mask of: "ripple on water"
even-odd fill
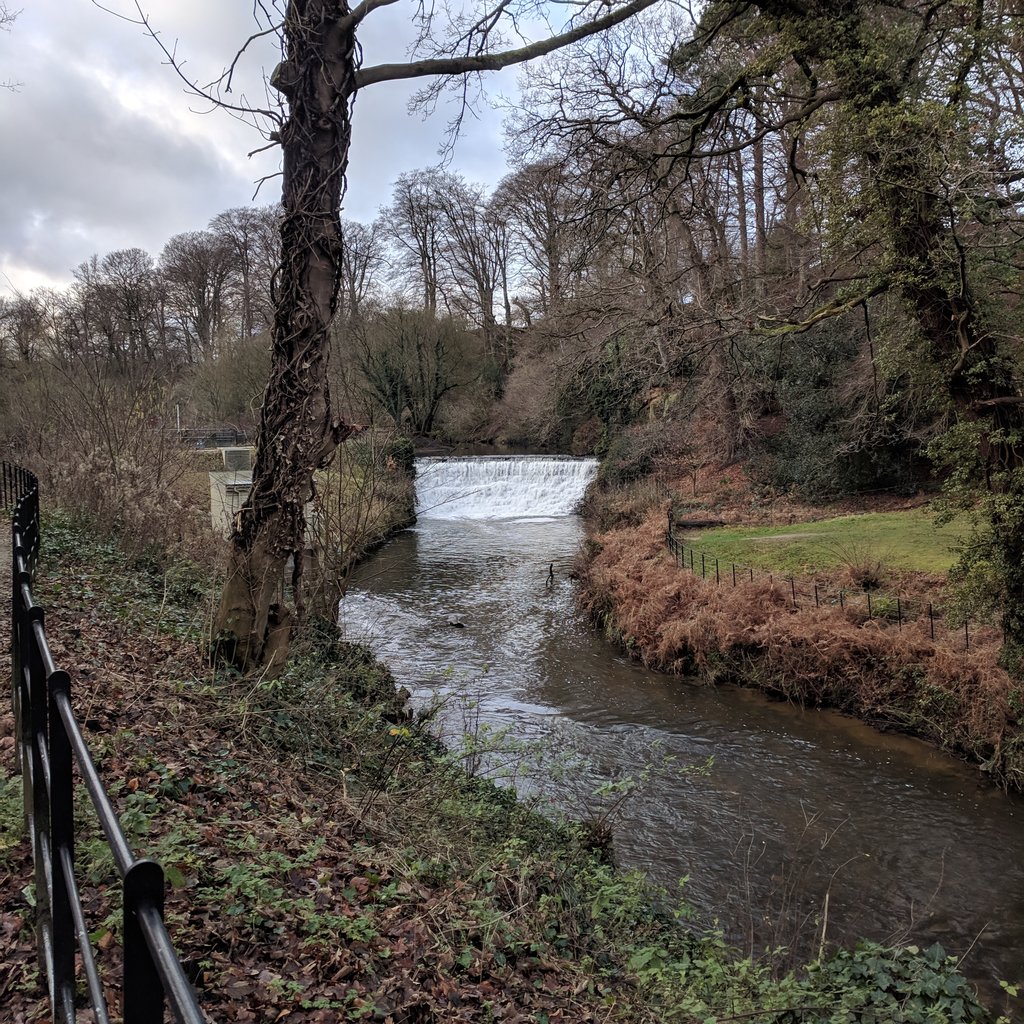
[[[690,875],[685,895],[706,917],[718,917],[731,935],[746,936],[753,922],[763,940],[815,935],[825,892],[829,893],[829,936],[840,941],[862,936],[941,943],[959,954],[973,946],[963,968],[991,994],[998,978],[1019,979],[1024,936],[1024,819],[1020,802],[983,785],[972,771],[911,738],[880,734],[864,724],[828,712],[804,711],[737,688],[711,688],[646,672],[596,637],[574,610],[568,572],[582,531],[575,517],[541,523],[424,521],[392,542],[359,572],[343,605],[343,627],[349,637],[370,642],[421,701],[436,692],[468,691],[478,703],[472,719],[509,727],[552,757],[572,750],[582,755],[567,777],[545,790],[541,773],[524,769],[516,781],[526,792],[556,800],[569,813],[601,813],[592,792],[602,780],[620,778],[649,762],[656,767],[648,786],[627,803],[615,820],[615,847],[622,862],[642,868],[672,890],[681,876]],[[715,762],[707,774],[686,774],[661,762],[666,756],[685,766]],[[453,733],[466,721],[453,710],[448,724]],[[555,566],[556,587],[544,586],[550,564]],[[447,627],[450,616],[465,623],[464,630]]]

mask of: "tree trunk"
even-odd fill
[[[336,309],[341,251],[340,207],[351,134],[351,105],[355,87],[355,38],[351,26],[340,27],[349,6],[342,0],[289,0],[284,26],[286,60],[275,70],[271,83],[287,98],[289,115],[280,132],[284,163],[282,195],[281,253],[272,339],[272,367],[262,407],[250,497],[233,522],[228,573],[214,625],[216,652],[246,670],[283,659],[290,615],[279,599],[288,560],[292,558],[296,610],[302,613],[301,580],[305,525],[304,507],[311,495],[314,475],[353,429],[332,415],[327,370],[329,328]]]

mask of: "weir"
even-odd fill
[[[597,475],[597,459],[562,456],[485,456],[481,457],[423,457],[416,460],[417,517],[421,519],[465,519],[480,520],[563,517],[576,511],[587,487]]]

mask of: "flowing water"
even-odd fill
[[[685,876],[683,896],[703,920],[716,919],[732,938],[756,948],[771,943],[816,950],[823,927],[829,940],[939,941],[951,952],[967,954],[962,969],[992,998],[1000,979],[1024,982],[1024,802],[988,787],[976,772],[910,738],[880,733],[857,721],[827,712],[801,710],[736,687],[713,688],[645,671],[596,635],[575,610],[569,569],[583,532],[580,520],[570,513],[597,468],[592,460],[524,458],[417,460],[419,521],[363,567],[341,609],[347,636],[369,642],[419,701],[468,691],[471,704],[451,703],[441,722],[448,732],[501,726],[544,752],[546,760],[569,761],[553,782],[531,759],[493,757],[488,769],[504,764],[522,791],[543,794],[571,814],[607,815],[617,859],[673,891]],[[592,796],[599,784],[642,774],[649,767],[645,783],[617,808]],[[677,765],[708,765],[704,772],[680,772]]]

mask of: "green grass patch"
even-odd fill
[[[715,529],[692,535],[688,543],[722,561],[787,573],[802,574],[831,571],[873,563],[894,570],[945,573],[955,560],[959,541],[966,528],[961,521],[937,527],[929,509],[916,509],[901,512],[852,515],[814,522],[772,527],[747,527]]]

